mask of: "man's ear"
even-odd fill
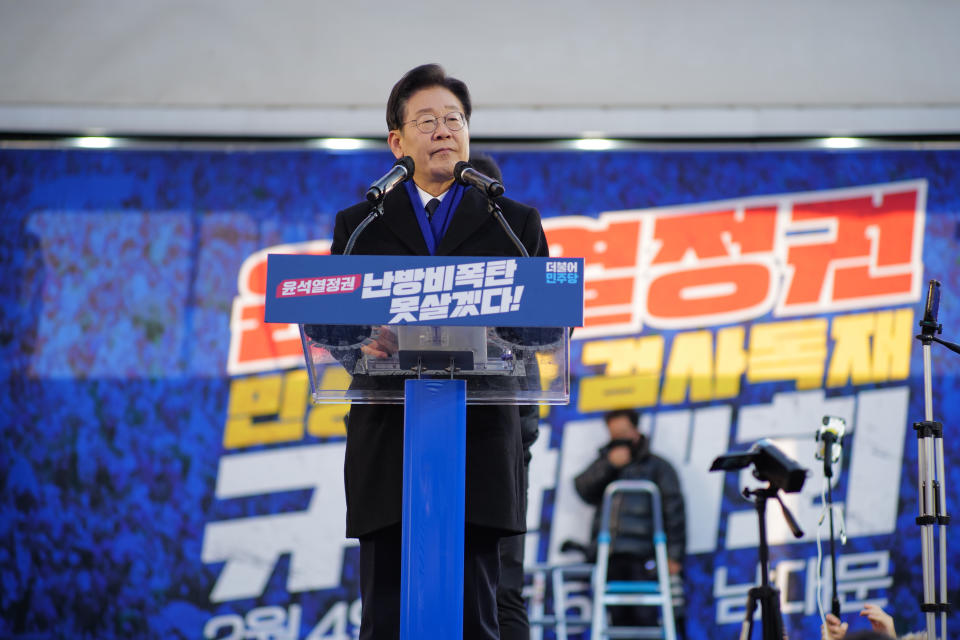
[[[402,139],[398,130],[391,130],[388,135],[388,144],[396,159],[402,158],[404,154],[402,148]]]

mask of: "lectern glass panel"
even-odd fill
[[[404,400],[404,381],[413,378],[451,378],[466,380],[467,404],[566,404],[569,400],[569,328],[446,326],[418,325],[300,325],[313,399],[318,403],[340,403],[344,402],[402,404]]]

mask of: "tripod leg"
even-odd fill
[[[934,440],[937,477],[939,482],[937,494],[938,499],[936,514],[940,518],[939,535],[939,561],[940,604],[944,605],[948,604],[947,585],[947,547],[946,538],[948,517],[946,507],[946,479],[944,465],[942,431],[938,431]],[[941,613],[941,638],[947,638],[947,613],[945,608]]]
[[[780,596],[779,590],[767,585],[761,598],[761,612],[763,631],[763,640],[783,640],[783,624],[781,612],[779,604]]]
[[[920,516],[924,521],[920,526],[921,530],[923,582],[923,600],[925,604],[933,604],[936,599],[935,580],[934,525],[926,521],[934,515],[933,469],[932,448],[928,437],[922,437],[919,442],[918,455],[921,473]],[[935,637],[936,617],[934,612],[929,611],[925,614],[928,633],[928,637]]]
[[[756,588],[751,588],[748,593],[748,598],[747,602],[745,618],[743,622],[740,635],[739,640],[749,640],[752,632],[753,619],[756,611],[757,603],[757,595]]]
[[[933,481],[934,477],[933,454],[930,438],[930,427],[933,423],[931,343],[925,341],[923,345],[925,420],[922,424],[922,430],[918,431],[918,460],[919,516],[918,520],[921,530],[923,582],[923,604],[931,604],[935,601],[934,568],[934,540],[932,520],[934,509]],[[925,614],[928,638],[936,638],[936,617],[934,612],[928,610]]]

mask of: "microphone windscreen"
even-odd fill
[[[396,165],[402,165],[405,169],[407,173],[407,180],[413,175],[415,167],[414,161],[411,156],[404,156],[397,160]]]
[[[462,184],[465,184],[462,177],[463,172],[468,168],[472,168],[469,162],[464,161],[460,161],[455,164],[454,170],[454,176],[456,181]]]

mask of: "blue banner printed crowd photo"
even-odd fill
[[[328,254],[335,212],[350,205],[392,161],[389,152],[72,150],[0,150],[2,418],[0,466],[0,638],[355,638],[360,614],[357,542],[345,539],[342,476],[345,405],[311,405],[297,327],[263,322],[266,298],[277,295],[292,303],[370,294],[397,323],[455,314],[446,272],[431,272],[438,304],[425,304],[428,267],[389,260],[376,269],[330,274],[294,273],[267,284],[267,254]],[[757,484],[748,473],[709,473],[711,459],[768,437],[811,472],[802,491],[785,497],[806,535],[795,540],[774,508],[768,516],[771,563],[790,639],[818,637],[818,528],[825,486],[814,435],[824,414],[845,418],[848,427],[832,497],[845,511],[847,543],[838,548],[838,591],[851,630],[867,626],[855,615],[864,602],[878,603],[893,614],[900,632],[922,628],[916,439],[911,423],[923,418],[922,363],[916,335],[927,278],[944,282],[940,316],[946,338],[959,337],[960,151],[934,150],[599,152],[493,150],[510,197],[539,208],[552,253],[538,272],[492,288],[523,287],[519,305],[538,317],[567,313],[554,305],[564,283],[584,286],[584,325],[572,335],[571,404],[541,408],[541,435],[532,447],[526,556],[529,564],[579,561],[559,548],[564,539],[586,541],[592,509],[580,501],[571,483],[607,439],[602,412],[620,406],[638,407],[653,448],[679,471],[687,507],[686,612],[689,638],[726,638],[737,634],[748,591],[757,581],[757,515],[739,491]],[[958,359],[934,348],[934,414],[943,424],[948,512],[960,478]],[[960,562],[952,544],[947,563],[954,587]],[[829,606],[829,568],[824,565],[825,601]]]

